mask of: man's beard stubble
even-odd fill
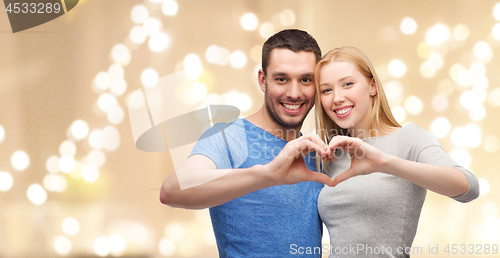
[[[299,122],[293,124],[287,123],[278,115],[278,111],[273,108],[276,106],[272,105],[273,101],[269,99],[269,95],[267,94],[268,90],[267,91],[268,87],[267,82],[265,82],[266,89],[265,96],[265,102],[266,108],[273,121],[274,121],[278,124],[286,128],[294,128],[298,127],[302,125],[307,115],[312,107],[309,108],[309,109],[303,116]],[[307,101],[302,105],[307,105],[310,103]],[[282,104],[277,103],[280,105]]]

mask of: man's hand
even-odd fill
[[[304,161],[304,157],[310,152],[315,151],[319,154],[322,159],[326,159],[326,154],[327,146],[316,134],[308,134],[287,143],[281,152],[269,163],[263,166],[263,172],[265,173],[271,178],[273,185],[294,184],[307,181],[315,181],[332,187],[332,180],[326,175],[318,172],[314,172],[308,169]]]

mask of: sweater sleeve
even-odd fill
[[[478,180],[475,175],[465,168],[460,165],[449,156],[443,148],[438,140],[430,133],[414,124],[410,124],[404,128],[405,130],[401,132],[398,141],[398,150],[405,159],[423,163],[444,166],[454,167],[461,171],[466,177],[468,181],[469,187],[468,191],[464,194],[453,198],[454,200],[465,203],[465,202],[469,202],[475,199],[479,196],[479,185]]]

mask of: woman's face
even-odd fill
[[[369,80],[359,72],[357,68],[352,63],[345,61],[333,61],[323,66],[320,70],[319,93],[322,106],[325,111],[332,120],[340,127],[344,129],[350,129],[351,136],[364,135],[369,135],[368,121],[372,108],[372,98],[376,93],[376,87],[373,80]]]

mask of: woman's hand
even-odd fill
[[[341,149],[350,154],[351,160],[351,165],[349,169],[335,177],[333,181],[333,186],[335,186],[339,183],[352,177],[360,175],[366,175],[378,171],[387,161],[388,155],[358,138],[345,136],[334,136],[330,142],[326,153],[328,161],[334,159],[334,153],[335,149]]]
[[[270,176],[273,185],[294,184],[307,181],[314,181],[331,186],[332,180],[326,175],[318,172],[314,172],[308,169],[304,161],[304,157],[310,152],[315,151],[319,154],[322,159],[326,159],[326,154],[327,146],[316,134],[309,134],[300,137],[287,143],[278,155],[269,163],[264,166],[264,173]]]

